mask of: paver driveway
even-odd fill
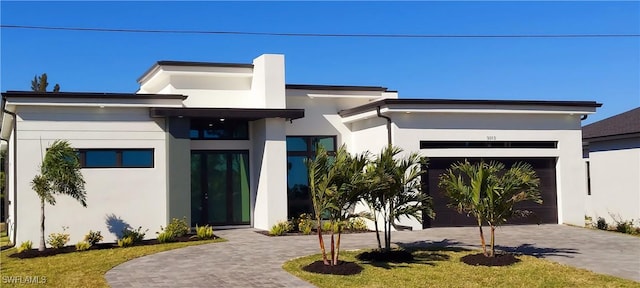
[[[287,259],[319,252],[317,246],[317,236],[269,237],[255,233],[253,229],[236,229],[234,230],[217,230],[216,234],[230,241],[226,242],[188,247],[164,252],[135,259],[115,267],[106,274],[107,281],[113,287],[309,287],[312,285],[289,274],[280,268]],[[508,226],[500,228],[496,231],[497,242],[501,249],[542,257],[561,263],[590,270],[598,273],[607,274],[634,280],[640,282],[640,238],[616,233],[558,225],[535,225],[531,226]],[[392,237],[393,242],[409,244],[426,245],[433,244],[477,247],[477,228],[467,227],[463,228],[434,228],[420,231],[406,232],[396,232]],[[344,235],[342,245],[343,249],[354,249],[376,246],[374,233]]]

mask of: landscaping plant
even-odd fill
[[[132,236],[126,236],[128,237],[124,237],[121,239],[117,240],[117,245],[120,247],[129,247],[133,245],[134,244],[134,240]]]
[[[305,235],[307,235],[311,234],[313,227],[313,220],[311,219],[311,215],[310,215],[306,213],[302,213],[298,219],[298,230]]]
[[[66,233],[64,233],[68,227],[62,227],[64,232],[60,233],[52,233],[48,236],[47,243],[48,244],[57,249],[64,247],[70,240],[70,235]]]
[[[95,231],[90,230],[84,237],[84,241],[85,241],[91,245],[94,245],[99,242],[103,240],[103,236],[102,236],[100,231]]]
[[[83,207],[87,207],[86,200],[85,182],[81,173],[79,160],[76,151],[71,147],[67,141],[56,140],[47,150],[40,168],[40,173],[34,177],[31,183],[32,188],[37,194],[40,199],[41,213],[40,229],[41,234],[39,251],[45,251],[45,202],[55,206],[56,201],[54,196],[57,194],[62,194],[70,196],[80,202]]]
[[[142,227],[140,226],[135,230],[131,230],[133,229],[127,228],[123,229],[121,238],[131,238],[134,244],[135,243],[141,242],[143,240],[148,229],[146,229],[143,233],[142,231]]]
[[[608,229],[608,225],[606,221],[603,217],[598,217],[597,220],[596,224],[596,228],[602,230],[606,230]]]
[[[269,231],[269,235],[274,236],[281,236],[292,230],[293,228],[290,222],[288,221],[281,221],[272,226],[272,227]]]
[[[197,239],[202,240],[209,239],[213,239],[214,237],[213,227],[207,225],[200,227],[197,224],[196,227],[196,235]]]
[[[165,231],[166,232],[159,233],[157,237],[157,241],[160,243],[176,242],[176,237],[172,234]]]
[[[450,201],[449,206],[456,209],[460,213],[466,214],[476,218],[479,230],[482,249],[485,256],[491,257],[495,256],[495,229],[513,217],[524,216],[532,213],[526,210],[519,210],[514,208],[515,204],[522,201],[531,201],[541,205],[542,201],[539,191],[539,179],[530,164],[521,162],[515,163],[506,171],[503,163],[493,161],[489,163],[483,161],[473,164],[466,161],[455,163],[440,176],[439,187],[443,188]],[[482,224],[486,222],[490,227],[490,252],[487,251]]]
[[[23,242],[22,242],[18,248],[17,247],[17,252],[20,253],[24,251],[27,251],[32,249],[32,241],[28,240]]]
[[[85,241],[79,241],[75,246],[77,251],[83,251],[87,250],[92,246],[89,242]]]
[[[389,145],[381,151],[368,167],[365,174],[369,182],[367,186],[370,190],[364,195],[364,200],[370,208],[375,227],[379,248],[389,252],[391,248],[391,227],[398,228],[394,221],[399,221],[401,217],[414,218],[422,223],[423,217],[433,217],[431,198],[423,193],[421,189],[420,177],[425,171],[421,170],[421,166],[426,164],[426,159],[415,153],[411,153],[404,157],[398,156],[403,152],[401,148]],[[383,220],[384,242],[384,248],[380,241],[378,222],[378,216]]]

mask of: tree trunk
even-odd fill
[[[495,226],[491,225],[491,237],[490,241],[491,255],[489,256],[494,257],[495,255],[495,245],[494,247],[495,241]]]
[[[339,230],[338,235],[337,241],[336,244],[336,252],[334,262],[333,266],[334,265],[338,265],[338,261],[340,250],[341,234],[341,230]]]
[[[480,237],[483,253],[486,256],[488,256],[486,248],[486,244],[483,232],[482,225],[481,221],[478,221],[478,225],[479,229]]]
[[[388,241],[385,244],[387,252],[388,251],[390,251],[391,247],[391,235],[392,223],[393,219],[389,219],[387,233],[386,241]]]
[[[382,250],[381,239],[380,239],[378,223],[377,218],[377,216],[374,209],[373,218],[374,216],[374,221],[376,236],[377,241],[379,250]]]
[[[38,250],[40,251],[44,251],[46,247],[45,244],[45,203],[44,199],[41,198],[40,201],[41,199],[41,228],[40,226],[41,237],[39,246]]]
[[[329,262],[327,258],[324,242],[322,235],[321,223],[322,222],[318,221],[317,234],[318,232],[319,243],[322,255],[323,261],[325,265],[329,265]]]
[[[334,264],[335,260],[335,246],[334,235],[334,231],[332,228],[331,235],[331,265],[336,265]]]

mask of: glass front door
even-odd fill
[[[191,212],[192,226],[199,225],[231,225],[250,224],[249,179],[249,172],[248,151],[191,151]]]

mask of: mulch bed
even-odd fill
[[[26,259],[30,258],[43,257],[69,253],[76,252],[80,252],[76,250],[75,245],[65,246],[65,247],[56,249],[54,248],[47,248],[43,251],[38,251],[38,248],[24,251],[20,253],[15,253],[8,256],[14,258]],[[87,251],[92,250],[100,250],[105,249],[120,248],[116,242],[109,242],[107,243],[98,243],[90,247]],[[181,237],[176,238],[176,241],[170,243],[180,242],[201,241],[194,237],[195,234],[188,234]],[[157,239],[151,239],[147,240],[144,240],[138,243],[135,243],[131,246],[141,246],[161,244]],[[216,239],[220,237],[215,236],[211,239]]]
[[[404,250],[390,250],[388,251],[374,250],[372,251],[364,252],[357,255],[356,258],[361,261],[372,262],[379,262],[402,263],[408,263],[414,260],[412,253]]]
[[[462,262],[469,265],[478,266],[507,266],[512,265],[521,261],[512,254],[497,254],[493,257],[487,257],[482,253],[477,254],[472,254],[464,256],[461,259]]]
[[[325,274],[338,275],[353,275],[361,273],[363,271],[363,267],[353,262],[342,261],[338,261],[338,265],[333,266],[329,265],[325,265],[321,259],[301,268],[305,271],[313,273]]]
[[[280,236],[303,236],[316,235],[317,237],[317,232],[318,231],[314,230],[309,234],[304,234],[301,232],[296,231],[290,232],[288,232]],[[350,234],[365,233],[372,232],[374,231],[366,230],[343,230],[341,234]],[[274,236],[269,234],[269,231],[261,230],[257,230],[253,232],[255,232],[259,234],[271,237],[281,237],[279,236]],[[330,235],[332,231],[323,231],[323,235]],[[339,234],[335,233],[336,237]]]

